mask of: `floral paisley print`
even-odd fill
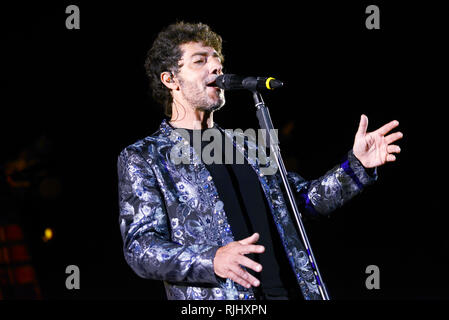
[[[118,157],[119,221],[125,260],[139,277],[164,281],[168,299],[183,300],[254,300],[253,292],[228,279],[222,279],[214,274],[213,261],[217,250],[235,239],[213,181],[205,165],[199,161],[194,149],[190,147],[188,141],[164,120],[157,132],[125,148]],[[289,173],[289,182],[297,195],[299,209],[303,215],[316,216],[328,214],[359,193],[366,186],[377,180],[377,174],[369,175],[350,150],[343,161],[319,179],[306,181],[296,173]],[[320,299],[316,278],[292,219],[282,191],[279,174],[264,175],[258,162],[247,160],[258,175],[266,197],[283,246],[302,293],[306,300]],[[184,144],[190,150],[190,163],[171,161],[170,153]],[[246,156],[258,146],[242,139],[244,145],[235,145]],[[214,126],[229,135],[229,130],[224,131],[216,125]]]

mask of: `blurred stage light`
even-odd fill
[[[50,228],[46,228],[44,231],[44,236],[42,238],[44,242],[47,242],[53,238],[53,230]]]

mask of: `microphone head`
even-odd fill
[[[242,86],[242,82],[244,79],[244,77],[233,74],[224,74],[219,76],[218,76],[215,81],[215,85],[220,88],[224,90],[229,90],[244,89]]]
[[[225,89],[224,83],[225,81],[224,79],[225,75],[221,75],[219,76],[218,76],[212,84],[214,86],[216,86],[222,89]]]
[[[215,81],[211,82],[208,86],[215,86],[224,90],[238,90],[245,89],[253,91],[262,90],[273,90],[279,88],[283,86],[283,82],[272,77],[245,77],[233,74],[224,74],[216,77]]]

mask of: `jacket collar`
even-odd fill
[[[170,136],[170,135],[176,128],[172,126],[166,118],[164,118],[161,123],[159,129],[162,133],[163,135]],[[221,130],[222,131],[224,130],[222,129],[214,122],[213,128],[216,128]],[[186,129],[184,128],[179,128],[182,129]]]

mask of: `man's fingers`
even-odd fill
[[[402,138],[403,136],[402,132],[395,132],[385,137],[385,142],[388,144],[390,144]]]
[[[249,245],[242,245],[239,249],[239,253],[241,254],[258,253],[262,253],[265,251],[265,247],[261,245],[247,244]]]
[[[362,114],[360,120],[358,130],[356,134],[361,136],[365,135],[367,130],[368,124],[368,119],[366,115]]]
[[[396,160],[396,157],[394,155],[390,154],[388,154],[386,159],[388,163],[389,162],[392,162]]]
[[[238,283],[243,286],[247,288],[250,288],[250,283],[241,277],[239,276],[231,270],[229,270],[226,277],[237,283]]]
[[[231,272],[237,276],[237,282],[243,285],[248,288],[252,285],[255,286],[259,286],[261,282],[249,273],[241,268],[240,266],[236,265],[235,265],[231,267]]]
[[[377,130],[377,134],[378,133],[383,136],[384,135],[399,125],[399,122],[396,120],[394,120],[386,124]]]
[[[237,263],[241,265],[251,269],[257,272],[260,272],[262,269],[262,265],[244,256],[240,256],[237,260]]]
[[[239,241],[238,242],[243,245],[251,244],[257,242],[259,238],[259,234],[257,233],[255,233],[249,237],[246,238]]]
[[[401,150],[399,146],[395,145],[388,145],[387,150],[388,153],[400,153]]]

